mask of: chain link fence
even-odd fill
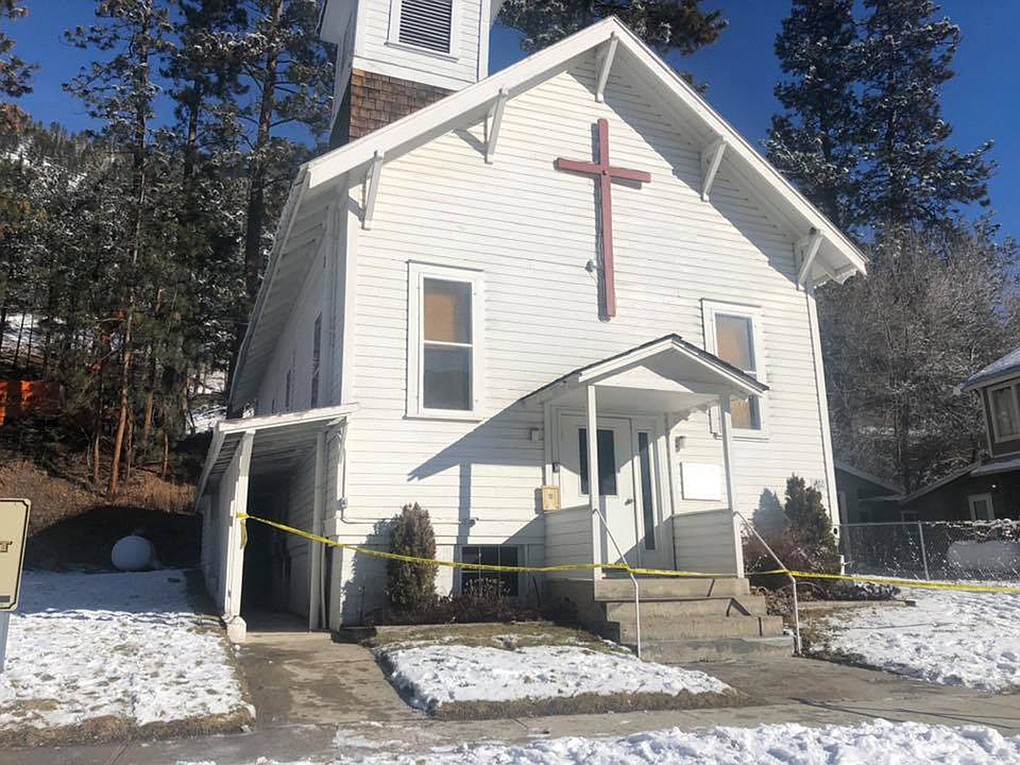
[[[840,525],[840,546],[849,573],[932,580],[950,580],[967,579],[1005,581],[1020,581],[1020,521],[1012,520],[991,521],[949,521],[870,523]]]

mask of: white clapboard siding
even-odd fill
[[[586,507],[574,507],[545,513],[545,566],[552,566],[593,562],[592,542],[593,538],[592,517],[590,509]],[[583,571],[547,573],[548,578],[591,578],[591,572]]]
[[[280,336],[261,380],[256,414],[268,414],[302,410],[310,407],[315,317],[322,313],[322,329],[321,363],[318,406],[328,405],[327,397],[331,394],[329,377],[326,367],[329,358],[328,345],[330,339],[329,324],[332,314],[327,308],[326,298],[328,294],[324,254],[321,250],[311,261],[309,271],[283,331]],[[286,405],[286,379],[288,370],[292,370],[292,401],[288,411]]]
[[[676,563],[677,570],[721,575],[737,573],[736,548],[734,544],[734,527],[732,513],[727,509],[717,509],[682,514],[674,517],[673,522]]]
[[[479,15],[481,4],[454,1],[453,32],[455,39],[455,52],[450,56],[392,44],[390,35],[392,27],[391,11],[399,0],[359,0],[357,37],[354,64],[355,68],[370,68],[381,73],[424,82],[453,89],[476,82],[478,78],[479,32],[488,35],[488,21],[481,28]]]
[[[349,533],[371,535],[371,524],[395,514],[404,501],[418,501],[430,509],[439,539],[491,544],[510,537],[541,542],[543,533],[535,493],[543,479],[544,444],[531,441],[529,429],[542,427],[542,416],[515,404],[521,397],[570,371],[672,331],[703,346],[702,299],[737,302],[761,307],[767,400],[768,439],[735,442],[735,468],[739,507],[751,513],[765,490],[780,495],[791,472],[823,483],[826,475],[807,298],[795,285],[794,241],[750,201],[723,161],[708,204],[700,199],[699,146],[684,125],[663,114],[664,107],[647,96],[625,61],[614,67],[603,104],[593,100],[594,66],[588,61],[511,100],[506,107],[495,164],[483,162],[484,125],[454,132],[385,165],[371,231],[358,231],[356,277],[357,308],[343,374],[350,376],[349,400],[360,403],[348,436],[347,517]],[[408,265],[411,261],[484,270],[484,421],[476,423],[405,418]],[[597,318],[597,284],[584,266],[596,253],[596,219],[592,181],[552,169],[555,157],[590,158],[592,125],[600,116],[609,120],[612,164],[650,171],[654,180],[640,189],[615,184],[613,194],[618,316],[608,323]],[[673,435],[685,435],[683,450],[669,459],[721,464],[721,443],[711,431],[707,414],[697,413],[675,427]],[[678,512],[709,509],[719,503],[679,501]]]

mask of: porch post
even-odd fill
[[[730,510],[734,513],[739,510],[733,466],[732,449],[733,440],[732,435],[732,423],[731,402],[729,394],[724,393],[719,396],[720,419],[725,479],[727,500]],[[744,573],[742,547],[741,543],[740,522],[734,514],[732,522],[736,573],[738,577],[743,577]]]
[[[601,563],[601,557],[599,525],[599,511],[600,493],[598,455],[597,448],[597,413],[596,390],[595,385],[589,384],[586,388],[587,440],[588,448],[589,504],[591,513],[592,547],[593,563]],[[593,569],[593,580],[601,579],[601,568],[597,567]]]
[[[232,495],[227,510],[228,532],[226,538],[226,561],[224,582],[221,584],[224,588],[224,607],[223,620],[227,630],[228,639],[235,643],[245,642],[246,634],[246,624],[240,615],[243,577],[244,553],[241,524],[237,516],[247,512],[249,472],[255,434],[252,429],[243,434],[228,476],[233,472],[234,483]]]
[[[310,598],[308,618],[308,630],[317,630],[321,625],[321,615],[323,588],[322,586],[323,548],[321,543],[308,540],[309,552]],[[316,434],[315,461],[312,532],[318,535],[323,535],[323,519],[325,503],[325,468],[326,434],[324,430]]]

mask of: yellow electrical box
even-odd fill
[[[545,485],[541,487],[542,497],[542,507],[543,511],[555,511],[561,509],[560,490],[559,486],[553,485]]]
[[[0,499],[0,612],[15,610],[17,606],[24,558],[25,547],[28,534],[28,525],[31,502],[27,499]]]

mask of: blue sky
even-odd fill
[[[943,116],[955,129],[952,141],[962,149],[974,148],[989,138],[996,140],[993,155],[999,166],[991,185],[992,204],[1005,233],[1020,235],[1020,97],[1020,51],[1015,30],[1020,29],[1020,3],[1013,0],[942,0],[942,11],[963,29],[963,40],[954,67],[959,75],[944,89]],[[715,44],[676,64],[709,85],[708,99],[718,111],[752,142],[761,142],[777,105],[771,91],[780,74],[773,50],[774,38],[790,8],[789,0],[705,0],[706,8],[720,8],[731,24]],[[6,26],[16,38],[21,57],[42,64],[35,79],[35,92],[24,98],[21,105],[46,124],[56,120],[74,131],[89,126],[81,105],[62,91],[61,84],[73,76],[89,56],[61,41],[63,30],[92,21],[93,0],[30,0],[31,16]],[[493,72],[521,58],[516,32],[498,27],[493,30],[491,64]]]

